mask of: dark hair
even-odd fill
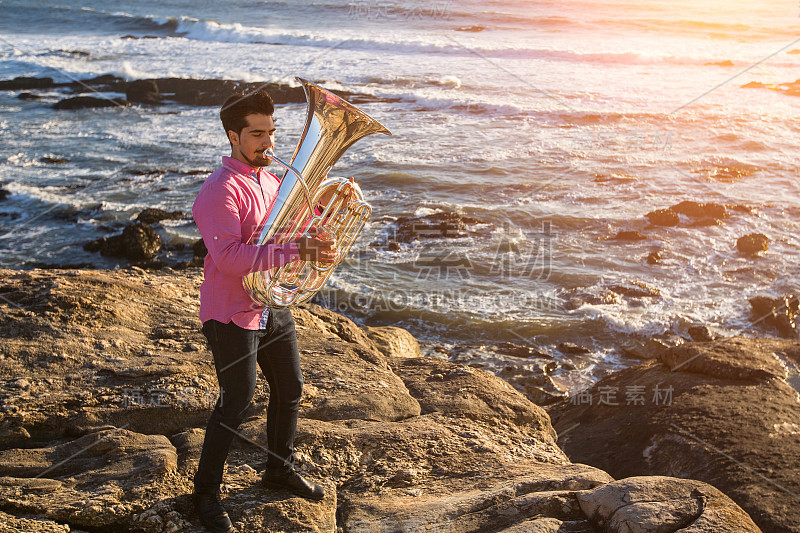
[[[235,93],[228,98],[220,109],[220,117],[227,138],[229,130],[240,134],[243,129],[248,126],[246,116],[253,114],[261,114],[269,116],[273,115],[274,111],[274,105],[271,97],[265,90],[259,90],[248,94],[242,93]]]

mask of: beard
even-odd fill
[[[254,167],[265,167],[269,166],[272,162],[272,160],[264,156],[264,151],[260,152],[255,152],[252,158],[247,158],[248,162]]]

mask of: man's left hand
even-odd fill
[[[333,197],[337,189],[332,187],[323,194],[319,201],[319,205],[324,208],[329,204]],[[355,194],[352,188],[349,188],[349,194],[345,205],[350,203],[351,201],[355,199]],[[354,183],[354,178],[350,176],[349,180],[351,184]]]

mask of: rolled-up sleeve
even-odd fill
[[[192,210],[194,219],[213,262],[222,273],[232,276],[244,276],[253,272],[264,271],[279,267],[300,258],[297,244],[293,242],[280,245],[268,243],[262,246],[244,244],[243,239],[239,205],[235,192],[221,183],[215,183],[203,189],[194,202]]]

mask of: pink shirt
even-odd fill
[[[242,284],[242,278],[249,273],[269,270],[299,259],[298,247],[294,242],[281,245],[268,244],[261,246],[246,244],[257,237],[276,197],[279,185],[279,178],[261,168],[256,168],[230,157],[222,157],[223,166],[211,174],[202,185],[192,208],[193,216],[208,251],[204,264],[204,280],[200,289],[200,322],[213,319],[223,323],[233,322],[243,328],[253,330],[258,329],[264,307],[251,299]]]

